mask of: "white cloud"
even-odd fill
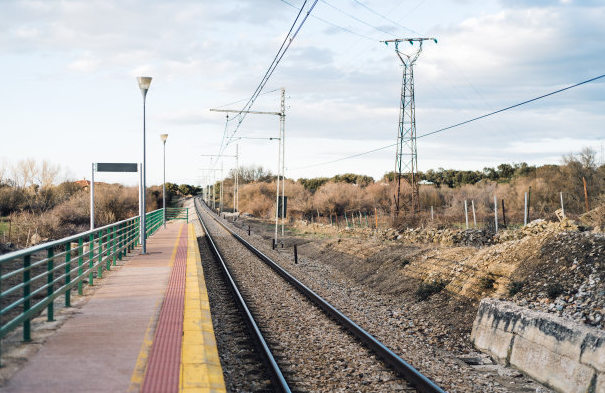
[[[75,71],[89,73],[96,71],[98,68],[100,63],[99,59],[95,58],[89,54],[87,54],[72,62],[68,66],[68,68]]]

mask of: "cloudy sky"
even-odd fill
[[[142,99],[135,77],[142,74],[154,77],[147,99],[147,142],[148,184],[161,184],[162,150],[159,133],[167,133],[167,181],[200,183],[203,169],[211,166],[208,154],[217,154],[225,128],[225,114],[208,111],[218,107],[240,109],[257,86],[284,39],[304,0],[182,0],[178,1],[124,0],[0,1],[0,165],[9,165],[23,158],[45,159],[61,165],[71,178],[90,178],[91,162],[136,162],[142,160]],[[279,111],[279,87],[286,88],[286,162],[288,178],[311,177],[353,172],[379,177],[395,167],[395,148],[327,164],[321,164],[392,144],[396,142],[402,69],[393,47],[380,44],[380,40],[422,36],[438,38],[438,44],[427,42],[414,70],[418,136],[604,74],[605,72],[605,4],[600,0],[319,0],[252,109],[263,111]],[[504,162],[559,163],[561,156],[589,146],[602,153],[605,119],[605,78],[492,117],[417,140],[419,170],[443,168],[478,169]],[[259,138],[278,137],[279,119],[274,115],[248,115],[237,131],[241,163],[277,170],[277,142]],[[115,175],[99,174],[97,179],[135,184],[136,174]],[[224,157],[224,171],[234,165],[234,158]],[[224,152],[235,155],[235,141]],[[230,122],[227,129],[230,134],[236,126]]]

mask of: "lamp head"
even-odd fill
[[[168,137],[168,134],[160,134],[160,137],[164,144],[165,144]]]
[[[137,80],[143,97],[146,97],[147,92],[150,86],[151,80],[152,82],[152,77],[147,77],[143,76],[141,77],[137,77]]]

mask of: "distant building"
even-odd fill
[[[90,181],[89,181],[85,179],[81,180],[75,181],[75,184],[80,187],[83,188],[88,188],[90,185]]]

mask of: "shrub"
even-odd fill
[[[495,285],[496,279],[490,274],[488,275],[480,278],[479,283],[480,287],[485,290],[490,290],[494,288],[494,283]]]
[[[511,297],[518,293],[521,290],[525,283],[522,281],[511,281],[508,285],[507,287],[508,291],[508,295]]]
[[[562,294],[564,290],[563,286],[559,283],[551,283],[547,285],[546,290],[547,295],[550,299],[554,299],[558,296]]]
[[[419,286],[414,295],[420,300],[425,300],[432,295],[440,292],[446,287],[449,282],[444,280],[439,279],[435,279],[430,282],[422,282]]]

